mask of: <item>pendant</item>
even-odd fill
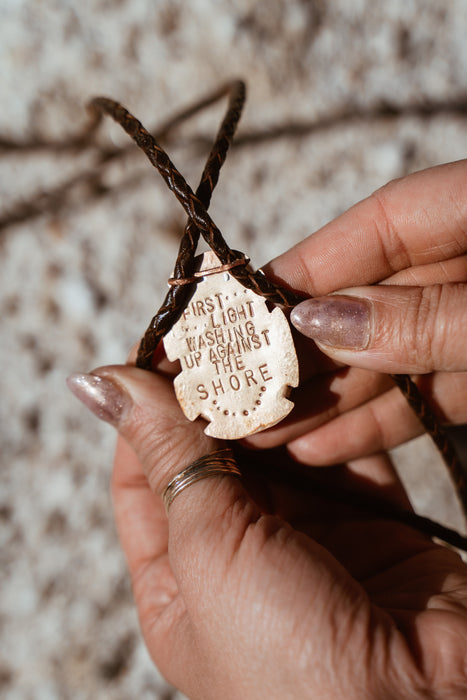
[[[293,408],[293,403],[287,398],[290,388],[298,386],[298,362],[288,321],[279,307],[270,312],[264,298],[241,284],[230,273],[225,271],[216,255],[210,251],[196,258],[199,280],[194,293],[181,316],[164,339],[165,350],[170,361],[180,359],[181,371],[174,380],[175,393],[184,413],[190,421],[200,416],[209,422],[205,434],[222,439],[239,439],[274,425],[283,419]]]

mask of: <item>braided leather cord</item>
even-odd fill
[[[430,406],[421,393],[418,387],[408,374],[390,375],[404,395],[408,403],[421,422],[442,455],[446,466],[455,487],[464,515],[467,515],[467,480],[464,470],[453,445],[446,431],[434,414]]]
[[[196,196],[207,210],[209,206],[212,194],[217,183],[221,167],[225,161],[226,155],[240,117],[246,94],[244,82],[236,81],[227,85],[216,94],[217,99],[229,93],[229,101],[228,108],[204,168],[200,182],[196,191]],[[163,304],[151,321],[148,328],[141,341],[137,359],[137,366],[150,370],[154,350],[162,337],[166,334],[178,319],[191,295],[192,285],[176,285],[170,287]],[[175,279],[187,279],[193,275],[195,254],[200,232],[192,218],[188,219],[181,241],[173,275]]]
[[[146,155],[152,164],[159,172],[184,209],[188,217],[223,264],[230,264],[238,260],[239,254],[228,246],[220,231],[214,223],[200,197],[195,194],[166,153],[144,126],[119,103],[107,98],[99,97],[91,101],[90,106],[106,113],[119,123]],[[265,297],[273,303],[288,306],[295,306],[303,298],[274,284],[260,271],[253,272],[245,265],[232,269],[232,274],[246,287]],[[150,369],[150,358],[139,358],[138,366]]]
[[[243,81],[235,81],[228,84],[198,105],[209,105],[226,94],[230,95],[229,106],[207,161],[198,187],[195,194],[159,143],[132,114],[116,101],[103,97],[97,97],[90,102],[89,106],[97,123],[101,113],[106,113],[119,123],[143,151],[151,163],[159,172],[186,212],[188,220],[182,239],[174,271],[174,279],[190,278],[193,273],[194,256],[200,233],[223,264],[231,264],[243,257],[246,263],[232,268],[230,272],[242,284],[277,305],[292,307],[302,301],[303,297],[270,281],[260,270],[255,272],[248,268],[245,256],[229,247],[207,211],[215,185],[239,120],[245,97],[245,87]],[[447,434],[434,415],[430,407],[409,375],[390,375],[441,452],[456,489],[463,511],[467,516],[467,483],[462,466]],[[191,294],[192,284],[171,286],[163,304],[152,320],[141,342],[136,363],[138,367],[150,370],[153,354],[159,341],[179,318]],[[198,106],[179,114],[178,121],[198,110]],[[166,124],[166,131],[172,125]]]

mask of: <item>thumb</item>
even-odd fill
[[[425,373],[435,371],[464,371],[467,367],[465,348],[465,329],[467,325],[467,284],[447,284],[422,287],[381,286],[363,287],[341,290],[335,295],[306,300],[295,307],[291,314],[291,322],[301,333],[314,340],[325,354],[344,364],[387,373]]]
[[[90,374],[75,374],[67,379],[69,388],[84,404],[100,418],[114,425],[138,457],[152,491],[162,497],[165,489],[172,479],[201,457],[223,448],[226,444],[204,434],[203,429],[206,425],[200,420],[189,422],[183,414],[174,394],[172,381],[168,378],[127,365],[101,367]],[[223,475],[210,477],[191,485],[180,493],[170,506],[169,521],[176,557],[182,560],[187,553],[182,551],[184,540],[191,543],[201,531],[205,532],[236,503],[240,514],[243,510],[247,518],[255,517],[255,506],[248,496],[239,479]],[[177,530],[191,533],[189,538],[177,538]]]
[[[183,414],[174,394],[172,383],[168,378],[127,365],[101,367],[90,374],[73,374],[67,381],[69,388],[84,404],[100,418],[114,425],[138,458],[152,491],[160,496],[175,476],[201,457],[225,446],[222,442],[204,434],[202,421],[189,422]],[[222,475],[207,478],[192,484],[178,495],[170,506],[168,515],[170,560],[173,570],[179,580],[184,579],[195,565],[199,581],[204,575],[213,579],[216,569],[223,574],[242,550],[244,558],[250,557],[252,566],[256,567],[260,553],[267,554],[266,559],[270,563],[257,569],[264,574],[270,564],[280,578],[282,570],[265,550],[265,541],[271,541],[270,548],[282,550],[291,538],[291,528],[279,517],[264,515],[245,489],[240,479]],[[328,577],[342,577],[341,569],[331,556],[320,547],[307,540],[304,546],[300,545],[307,567],[314,558],[327,561]],[[319,580],[325,575],[321,567],[314,571],[313,567],[308,574],[314,579]],[[292,561],[297,555],[296,547],[291,547],[290,557]],[[282,539],[273,534],[284,529],[287,533]]]

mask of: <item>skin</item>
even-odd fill
[[[267,266],[268,275],[307,295],[320,296],[349,288],[377,303],[378,326],[367,350],[358,352],[316,346],[302,338],[300,345],[303,383],[297,391],[297,409],[285,423],[248,439],[241,463],[244,479],[212,477],[189,487],[174,500],[167,518],[160,496],[170,479],[188,464],[223,444],[203,434],[203,421],[187,422],[175,400],[171,383],[172,368],[163,358],[153,375],[129,365],[101,368],[95,373],[110,380],[122,393],[127,407],[115,424],[119,432],[113,481],[116,522],[127,559],[144,639],[155,662],[165,677],[193,700],[303,698],[327,700],[464,699],[467,692],[467,567],[453,550],[439,546],[404,525],[368,517],[321,494],[320,486],[343,486],[408,507],[407,498],[384,449],[416,435],[421,429],[385,374],[411,363],[410,371],[430,372],[431,397],[440,415],[451,423],[467,421],[467,383],[464,324],[467,233],[467,162],[438,167],[390,184]],[[329,469],[310,469],[297,481],[293,478],[298,462],[302,465],[340,464]],[[383,330],[394,326],[394,315],[407,314],[400,337]],[[417,297],[429,310],[423,324],[417,322]],[[442,284],[447,303],[439,304],[431,286]],[[392,352],[380,353],[382,336]],[[461,339],[452,336],[457,326]]]

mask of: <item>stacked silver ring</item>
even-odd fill
[[[198,459],[172,479],[164,490],[162,497],[167,514],[173,501],[184,489],[201,480],[212,476],[227,475],[240,477],[241,473],[230,449],[226,448],[209,453]]]

